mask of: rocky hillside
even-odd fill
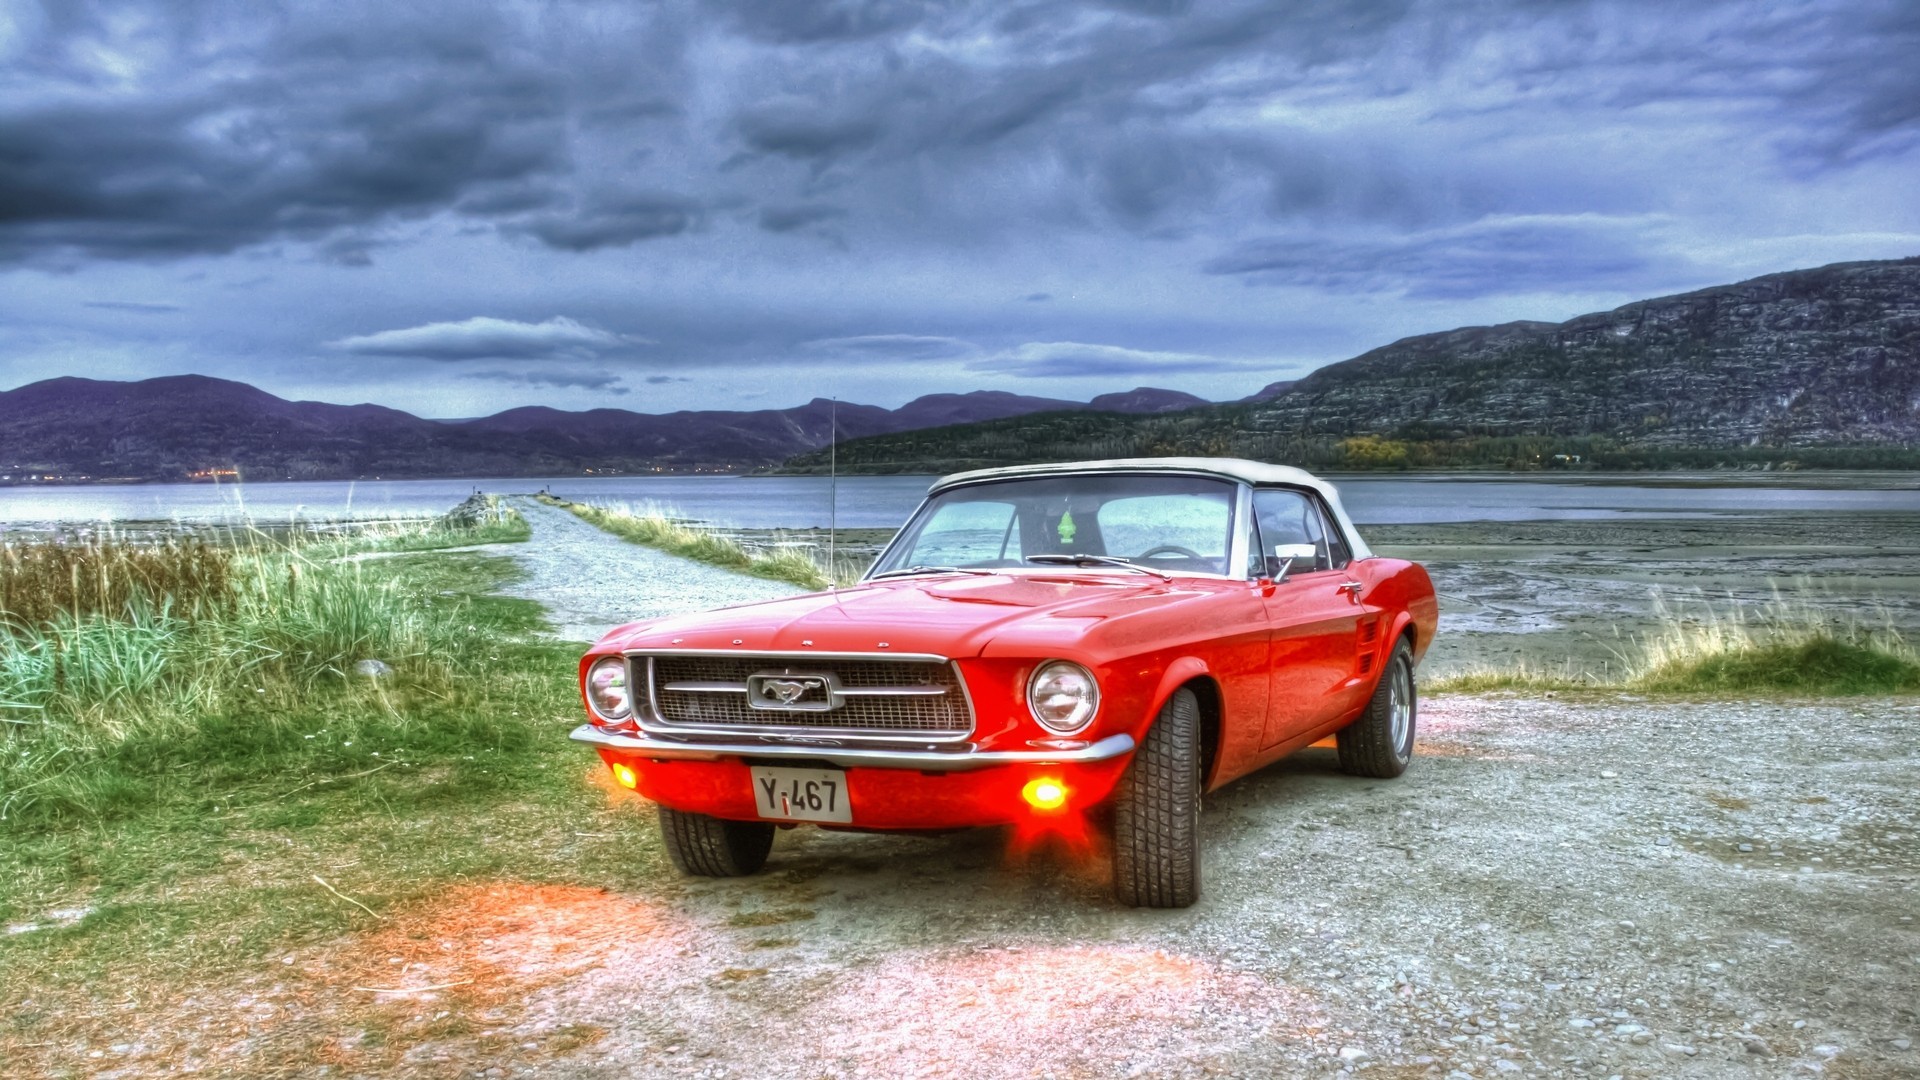
[[[1835,264],[1647,301],[1558,323],[1523,322],[1409,337],[1287,383],[1274,383],[1241,402],[1149,416],[1043,415],[872,438],[840,446],[840,463],[858,468],[928,471],[981,464],[1127,454],[1229,453],[1324,468],[1579,465],[1630,467],[1786,463],[1920,468],[1920,259]],[[804,455],[789,465],[808,470],[816,461]]]
[[[1411,337],[1313,373],[1250,411],[1247,422],[1262,430],[1426,438],[1471,435],[1603,435],[1653,446],[1685,446],[1910,444],[1920,440],[1920,258],[1890,262],[1853,263],[1771,275],[1732,285],[1637,303],[1557,324],[1526,322]]]

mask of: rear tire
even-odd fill
[[[1340,768],[1350,775],[1384,779],[1400,776],[1411,762],[1417,717],[1417,700],[1413,674],[1412,650],[1403,637],[1395,646],[1368,705],[1360,718],[1336,735]]]
[[[771,824],[725,820],[702,814],[678,811],[662,806],[658,808],[661,834],[671,863],[683,874],[712,877],[730,877],[752,875],[764,866],[773,841],[775,826]]]
[[[1202,795],[1199,704],[1194,692],[1181,688],[1163,707],[1121,780],[1113,807],[1113,888],[1120,903],[1136,907],[1185,908],[1198,900],[1201,882],[1199,823]]]

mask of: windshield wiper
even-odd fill
[[[978,575],[993,575],[994,571],[984,569],[939,565],[918,565],[874,574],[869,580],[876,580],[884,578],[935,573],[954,573]]]
[[[1025,556],[1024,561],[1035,564],[1085,566],[1111,566],[1157,577],[1169,583],[1173,580],[1169,575],[1140,565],[1129,559],[1117,556],[1089,554],[1057,554],[1046,553]]]

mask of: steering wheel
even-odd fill
[[[1201,559],[1205,558],[1197,552],[1183,546],[1172,544],[1161,544],[1141,553],[1135,558],[1146,559],[1163,554],[1174,554],[1193,559]]]

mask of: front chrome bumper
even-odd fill
[[[904,750],[779,743],[696,742],[661,739],[636,732],[608,732],[586,723],[571,732],[571,740],[657,759],[714,760],[731,757],[778,758],[824,761],[845,767],[897,768],[930,771],[968,771],[1001,766],[1031,764],[1076,764],[1101,762],[1132,752],[1136,741],[1125,733],[1108,736],[1081,748],[1072,750],[975,751]]]

